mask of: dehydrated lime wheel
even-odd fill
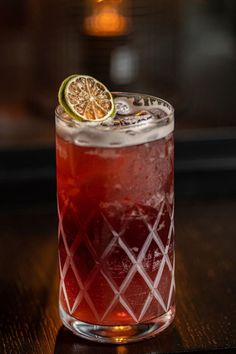
[[[113,116],[115,113],[115,107],[112,95],[106,87],[101,83],[92,77],[84,75],[79,75],[75,74],[70,76],[63,81],[59,90],[58,97],[60,104],[69,115],[75,119],[82,121],[102,121],[108,118]]]

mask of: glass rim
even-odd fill
[[[166,137],[174,131],[174,108],[170,103],[160,98],[146,94],[142,94],[125,92],[112,92],[114,100],[120,98],[126,98],[124,105],[132,106],[133,112],[125,114],[117,113],[117,117],[111,118],[98,122],[85,122],[74,119],[65,112],[62,106],[57,106],[55,114],[56,126],[56,133],[64,139],[80,146],[107,147],[111,148],[116,147],[133,146],[161,139]],[[140,119],[138,113],[142,111],[146,111],[151,115],[140,115]],[[122,103],[117,100],[115,104]]]
[[[116,97],[113,98],[120,97],[139,97],[145,99],[145,98],[150,99],[156,100],[161,107],[162,104],[162,110],[164,111],[165,115],[162,119],[158,119],[156,122],[160,124],[163,121],[168,121],[168,119],[169,119],[174,122],[174,117],[175,111],[174,107],[167,101],[159,97],[153,95],[137,93],[133,92],[117,91],[111,91],[112,95]],[[89,126],[98,125],[102,126],[103,121],[99,122],[80,121],[72,118],[65,112],[64,111],[63,107],[59,105],[57,105],[55,109],[55,116],[60,120],[68,123],[68,118],[73,125],[78,126],[76,127],[81,126],[81,124]],[[120,127],[120,129],[126,129],[130,127],[131,126],[123,126],[125,127]],[[163,108],[163,107],[167,108],[169,110],[168,114]],[[142,122],[136,125],[137,126],[142,126]],[[145,106],[149,108],[153,106]],[[59,110],[63,108],[63,112]],[[147,124],[145,121],[143,124]],[[134,124],[133,127],[135,127],[136,126]],[[64,113],[64,117],[62,116]],[[166,125],[168,125],[168,122],[167,123]]]
[[[164,105],[170,109],[170,113],[169,113],[165,116],[167,117],[171,115],[174,115],[175,111],[173,105],[166,100],[160,97],[154,95],[143,93],[134,92],[118,91],[113,91],[111,92],[113,95],[117,95],[117,97],[120,97],[128,95],[133,96],[140,96],[146,98],[151,98],[163,103]]]

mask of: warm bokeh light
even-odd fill
[[[116,346],[116,350],[117,354],[127,354],[128,352],[128,350],[126,346],[120,345],[118,346]]]
[[[121,0],[105,1],[107,0],[96,0],[96,2],[90,2],[90,8],[89,15],[85,18],[84,23],[84,29],[87,34],[97,36],[118,36],[126,33],[128,28],[128,18],[122,14],[123,5]]]
[[[126,326],[121,325],[117,326],[113,326],[112,330],[116,332],[117,330],[119,332],[124,331],[128,331],[132,329],[132,327],[130,326]]]
[[[127,316],[126,312],[119,312],[118,311],[117,316],[121,318],[127,317]]]
[[[118,343],[123,343],[127,341],[127,337],[117,337],[119,338],[114,338],[115,342]]]

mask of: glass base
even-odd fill
[[[141,324],[110,326],[104,325],[97,325],[84,322],[78,320],[69,315],[60,307],[60,316],[63,324],[75,334],[81,337],[92,341],[104,343],[120,344],[140,341],[146,339],[153,337],[168,327],[172,322],[174,318],[175,314],[175,306],[172,306],[168,312],[161,316],[152,320],[151,322],[147,323],[139,323]]]

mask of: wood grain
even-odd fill
[[[23,212],[19,211],[5,214],[1,216],[0,261],[1,290],[0,295],[1,304],[0,327],[1,337],[0,353],[14,354],[21,353],[33,353],[37,354],[52,353],[54,349],[54,339],[60,324],[57,311],[57,294],[56,296],[57,280],[56,229],[56,216],[47,210],[27,210]]]
[[[62,326],[58,314],[57,298],[58,286],[57,261],[57,219],[54,207],[36,207],[20,210],[9,210],[1,213],[0,218],[1,231],[0,238],[0,354],[7,354],[90,354],[102,353],[135,354],[197,352],[205,351],[209,353],[236,353],[236,310],[235,306],[236,288],[236,265],[235,248],[236,244],[235,229],[236,201],[226,201],[199,202],[185,204],[177,202],[176,213],[177,272],[177,315],[174,324],[167,330],[156,338],[142,343],[119,346],[103,345],[88,342],[75,336]]]

